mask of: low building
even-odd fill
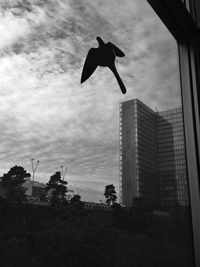
[[[44,183],[42,183],[35,181],[26,180],[23,184],[23,186],[26,190],[25,193],[28,199],[36,200],[40,200],[41,201],[45,200],[47,195],[46,186]]]

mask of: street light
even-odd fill
[[[35,173],[37,168],[40,161],[38,159],[35,163],[34,160],[32,157],[31,162],[33,174],[33,180],[34,182]]]
[[[59,167],[61,168],[61,176],[64,182],[64,179],[66,175],[67,169],[68,168],[67,165],[63,171],[64,166]]]

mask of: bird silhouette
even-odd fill
[[[98,36],[96,39],[98,41],[99,47],[97,48],[93,48],[89,49],[83,68],[82,74],[81,77],[81,83],[85,82],[93,73],[96,69],[98,66],[105,67],[109,67],[115,76],[118,83],[123,94],[127,93],[126,92],[126,89],[116,69],[115,64],[115,60],[116,56],[121,57],[125,56],[125,55],[120,49],[110,42],[106,43]]]

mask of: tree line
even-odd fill
[[[41,267],[67,266],[76,267],[103,267],[111,266],[118,267],[124,266],[147,267],[161,266],[164,267],[193,267],[193,255],[190,246],[191,242],[188,227],[172,222],[170,217],[166,218],[158,218],[153,216],[153,206],[139,199],[132,208],[128,210],[115,203],[117,199],[115,189],[113,185],[106,185],[104,194],[107,204],[112,206],[111,212],[96,209],[89,210],[83,209],[84,204],[81,200],[80,196],[76,195],[72,198],[70,203],[66,203],[65,196],[67,192],[67,182],[63,181],[59,172],[55,172],[50,178],[46,186],[47,190],[51,190],[51,206],[45,206],[26,204],[25,197],[25,193],[22,185],[25,180],[30,177],[30,174],[20,166],[15,166],[1,177],[1,184],[4,191],[5,198],[0,198],[0,240],[1,262],[1,267],[21,267],[25,266],[32,267],[36,266]]]
[[[25,181],[31,177],[31,174],[26,171],[23,167],[15,165],[6,173],[1,177],[0,176],[1,195],[8,200],[14,202],[21,203],[26,200],[26,190],[23,185]],[[66,204],[66,195],[68,191],[67,186],[68,182],[63,180],[61,176],[61,172],[57,171],[51,176],[49,180],[46,184],[46,192],[49,192],[50,197],[49,197],[51,205],[53,206]],[[117,198],[115,188],[113,184],[108,184],[110,185],[105,186],[105,190],[104,195],[105,196],[107,205],[112,205],[116,202]],[[75,194],[71,200],[71,204],[79,206],[83,206],[83,202],[81,200],[81,195]]]

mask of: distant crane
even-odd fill
[[[40,161],[38,159],[35,163],[33,158],[32,157],[31,162],[33,174],[33,180],[34,182],[35,173]]]
[[[64,182],[64,180],[66,175],[67,169],[68,167],[63,168],[65,167],[63,166],[59,167],[61,168],[61,176]]]

